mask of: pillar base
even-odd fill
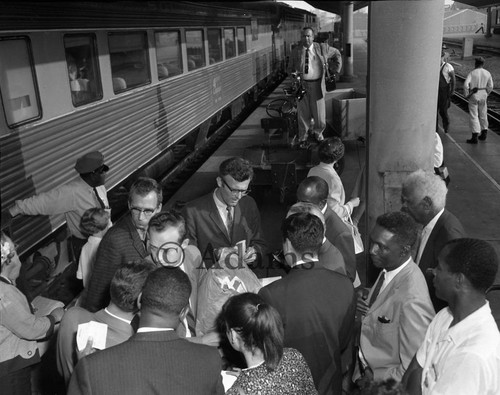
[[[352,82],[357,79],[357,76],[355,75],[342,75],[339,77],[339,81],[342,82]]]

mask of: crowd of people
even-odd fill
[[[357,275],[354,233],[347,223],[360,200],[357,196],[345,203],[345,191],[333,164],[343,156],[344,148],[339,138],[328,138],[319,145],[321,163],[297,186],[297,203],[291,206],[281,225],[283,260],[287,275],[248,293],[244,283],[233,286],[238,274],[267,259],[268,245],[261,224],[259,208],[249,193],[253,175],[251,163],[237,156],[221,162],[214,191],[187,204],[181,212],[162,209],[162,189],[154,179],[139,177],[129,190],[127,215],[111,225],[103,183],[107,167],[100,152],[91,152],[78,159],[75,167],[81,178],[48,193],[16,202],[10,214],[66,213],[74,255],[84,287],[76,306],[65,311],[58,307],[45,316],[38,316],[24,295],[15,287],[21,265],[14,242],[3,232],[1,236],[0,307],[0,387],[5,394],[29,394],[31,369],[41,360],[36,341],[51,336],[57,324],[57,368],[70,394],[113,393],[234,394],[307,394],[376,393],[377,388],[393,388],[390,393],[429,394],[497,394],[500,390],[500,335],[484,293],[493,284],[498,268],[498,257],[488,242],[467,238],[461,222],[445,208],[447,190],[445,182],[436,174],[419,170],[408,175],[401,186],[402,210],[380,215],[370,232],[367,249],[374,266],[381,270],[373,287],[363,288]],[[201,286],[208,276],[225,266],[236,275],[220,287],[225,293],[213,326],[200,332],[200,316],[204,314]],[[82,326],[90,322],[107,327],[104,335],[90,331],[85,338]],[[52,200],[61,198],[66,204],[58,206]]]

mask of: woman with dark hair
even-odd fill
[[[225,332],[232,347],[243,354],[248,367],[240,372],[235,382],[226,394],[236,395],[243,394],[299,394],[303,395],[317,394],[310,370],[303,357],[297,350],[290,348],[283,348],[284,331],[281,318],[276,309],[265,303],[261,297],[251,292],[232,296],[224,305],[220,317],[220,325]]]

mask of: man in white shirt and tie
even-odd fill
[[[425,275],[433,305],[436,311],[446,306],[446,302],[436,297],[433,284],[433,270],[437,265],[437,258],[444,245],[450,240],[465,237],[465,231],[459,220],[451,213],[445,209],[447,190],[445,182],[438,176],[432,172],[425,172],[421,169],[409,174],[403,183],[401,199],[403,211],[411,215],[423,228],[418,247],[415,261]]]
[[[325,78],[325,68],[329,58],[334,58],[336,66],[336,73],[339,73],[342,66],[342,60],[340,52],[335,48],[331,47],[327,44],[321,44],[313,42],[315,37],[314,30],[309,27],[304,27],[302,34],[302,46],[297,46],[293,49],[288,67],[288,73],[297,72],[301,74],[304,88],[307,94],[298,102],[298,111],[299,129],[297,138],[300,143],[306,143],[308,130],[312,133],[318,141],[323,140],[323,132],[326,126],[325,93],[326,93]],[[314,121],[314,127],[311,123],[312,118]]]

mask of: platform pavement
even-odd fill
[[[500,257],[500,136],[490,131],[485,142],[481,141],[476,145],[469,144],[465,141],[471,137],[468,114],[453,104],[449,110],[450,122],[450,133],[444,134],[440,126],[440,134],[444,149],[444,160],[450,172],[451,181],[447,201],[447,208],[460,219],[470,237],[483,239],[491,242]],[[500,272],[497,278],[500,283]]]

